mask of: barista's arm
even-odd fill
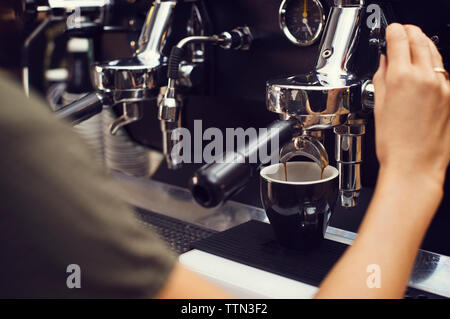
[[[402,298],[412,269],[416,254],[426,230],[441,199],[442,190],[419,176],[414,175],[407,177],[393,169],[384,169],[380,174],[378,184],[374,197],[354,244],[349,248],[322,284],[315,298]],[[375,281],[370,281],[369,276],[377,274],[373,271],[379,272],[381,288],[374,287]],[[370,282],[371,289],[366,281]]]
[[[315,298],[402,298],[407,285],[420,244],[443,196],[443,185],[450,156],[450,85],[443,75],[435,72],[432,68],[443,67],[442,59],[433,43],[417,27],[394,24],[387,29],[388,59],[383,58],[375,78],[376,100],[375,114],[377,153],[380,164],[379,178],[373,199],[358,233],[358,237],[329,274],[322,284]],[[380,288],[374,288],[375,281],[371,281],[378,269],[381,281]]]

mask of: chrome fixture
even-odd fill
[[[109,126],[110,132],[114,136],[120,128],[124,126],[137,121],[141,119],[142,117],[141,105],[137,103],[123,103],[123,114],[118,118]]]
[[[267,82],[267,107],[270,111],[298,119],[301,124],[303,130],[310,130],[325,129],[344,124],[349,113],[357,111],[360,103],[355,103],[354,97],[361,94],[360,82],[349,68],[358,38],[363,6],[355,6],[345,7],[341,5],[332,8],[321,44],[315,70],[307,74]]]
[[[129,103],[138,102],[157,97],[161,86],[165,79],[165,67],[168,58],[163,55],[162,50],[166,44],[168,33],[170,32],[171,22],[176,4],[176,1],[161,1],[157,0],[153,5],[149,12],[138,42],[139,46],[135,54],[132,58],[112,61],[102,64],[98,64],[94,66],[93,74],[94,84],[99,91],[112,97],[112,105],[120,103]]]
[[[139,38],[138,47],[132,58],[122,59],[96,64],[93,68],[93,81],[97,92],[89,94],[90,100],[83,99],[75,102],[79,108],[74,108],[74,104],[69,105],[60,110],[57,115],[61,118],[69,119],[74,123],[84,120],[102,111],[104,106],[112,106],[123,103],[124,115],[120,117],[110,125],[111,134],[115,134],[119,128],[139,120],[142,115],[140,109],[134,104],[140,102],[158,97],[160,89],[166,81],[167,57],[163,54],[171,29],[172,20],[177,1],[169,1],[155,0],[148,13]],[[84,115],[80,120],[80,105]],[[87,101],[91,104],[84,105]]]
[[[292,141],[286,144],[281,148],[280,153],[280,162],[287,162],[291,159],[296,156],[304,156],[310,158],[320,166],[327,167],[329,162],[328,154],[325,148],[318,138],[311,135],[304,131],[302,136],[293,137]]]
[[[340,201],[342,206],[348,208],[355,207],[362,187],[361,182],[361,164],[363,160],[362,155],[362,139],[365,132],[365,125],[363,120],[356,121],[350,120],[345,124],[334,128],[335,138],[335,153],[337,165],[340,175],[339,185],[340,193]]]

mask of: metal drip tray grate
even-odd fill
[[[216,233],[216,231],[211,230],[167,216],[142,209],[136,208],[135,210],[141,223],[146,227],[150,228],[158,234],[162,240],[166,242],[172,250],[179,254],[181,254],[193,248],[190,246],[195,242],[207,238]]]
[[[248,222],[195,243],[193,247],[208,253],[269,272],[317,287],[344,252],[348,246],[343,244],[328,240],[325,240],[319,248],[308,252],[302,252],[289,249],[279,245],[275,239],[270,225],[257,221],[250,221]],[[408,299],[413,298],[421,299],[432,298],[444,298],[438,295],[412,288],[408,288],[404,297]]]

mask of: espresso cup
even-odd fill
[[[321,168],[314,162],[287,162],[288,181],[285,180],[285,170],[283,164],[276,164],[263,168],[260,173],[260,194],[263,205],[273,229],[276,239],[283,245],[287,247],[302,250],[308,250],[318,247],[323,241],[328,222],[335,207],[338,195],[338,170],[330,165],[325,168],[321,180]]]

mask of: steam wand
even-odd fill
[[[183,39],[175,46],[172,48],[168,64],[168,81],[167,88],[159,105],[159,109],[158,118],[160,121],[163,138],[163,152],[165,156],[167,164],[170,169],[176,169],[181,167],[181,163],[178,159],[179,150],[174,147],[179,144],[181,136],[178,129],[181,127],[182,100],[177,93],[177,83],[180,78],[180,65],[184,57],[186,46],[193,43],[210,43],[225,49],[248,50],[253,39],[250,31],[248,27],[238,27],[229,32],[224,32],[219,35],[203,36],[190,36]]]

